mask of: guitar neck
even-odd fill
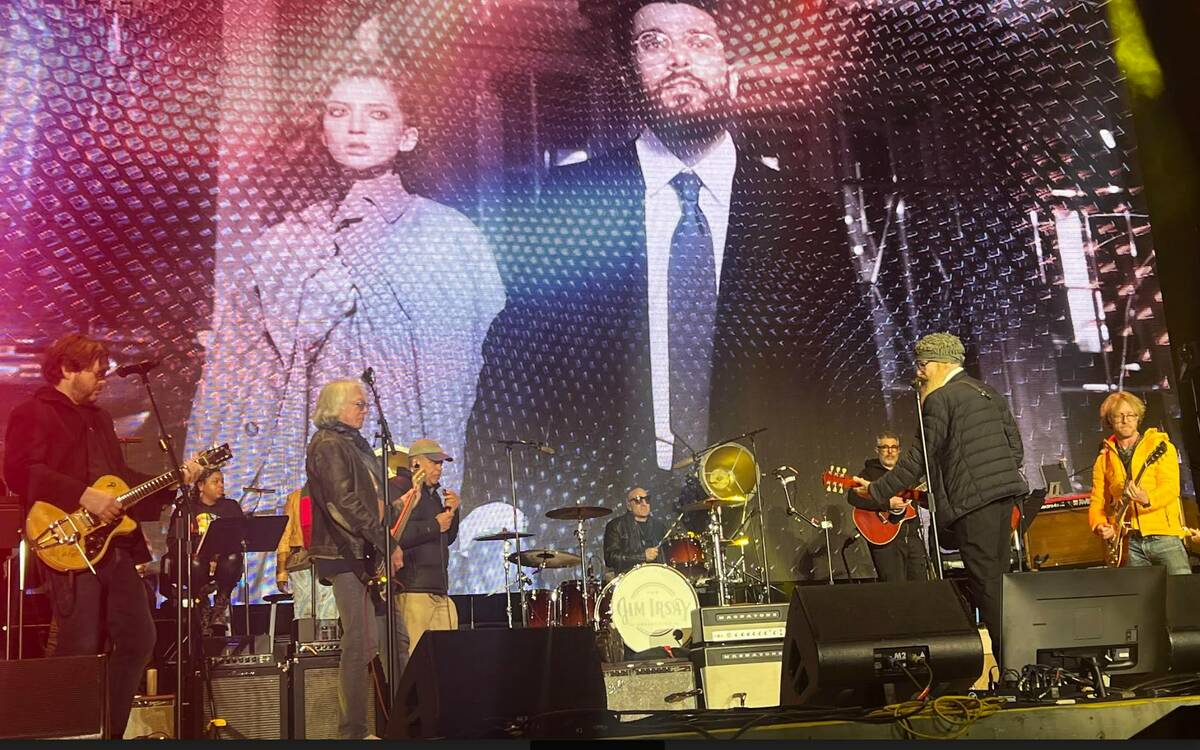
[[[177,476],[180,470],[165,473],[133,488],[116,498],[117,503],[126,511],[138,502],[148,496],[177,484]]]

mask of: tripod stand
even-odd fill
[[[828,570],[828,585],[835,585],[832,557],[833,552],[831,544],[830,531],[833,527],[833,523],[829,520],[827,514],[823,514],[820,520],[803,515],[794,508],[792,497],[789,490],[789,485],[795,481],[798,473],[796,469],[788,466],[782,466],[774,473],[783,486],[788,515],[795,520],[801,519],[813,527],[822,531],[824,535]]]

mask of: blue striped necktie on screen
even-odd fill
[[[679,195],[682,213],[671,241],[668,269],[668,337],[670,380],[670,420],[672,433],[676,438],[674,456],[676,461],[687,455],[687,449],[699,450],[706,445],[709,413],[709,391],[717,297],[714,253],[710,228],[698,202],[701,180],[696,174],[684,171],[676,175],[670,183]]]

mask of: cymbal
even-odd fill
[[[549,518],[557,520],[584,520],[606,516],[612,513],[610,509],[599,506],[591,506],[582,505],[578,506],[568,506],[547,511],[545,515]]]
[[[525,532],[515,532],[504,529],[500,531],[475,537],[473,541],[497,541],[510,540],[520,538],[529,538],[535,535],[531,533]]]
[[[397,445],[395,451],[391,452],[388,458],[388,466],[389,472],[395,472],[401,468],[408,468],[408,455],[406,447]],[[382,455],[382,447],[375,449],[374,453],[377,457]]]
[[[520,564],[526,567],[552,569],[576,566],[581,562],[580,556],[569,552],[547,549],[531,549],[520,552]],[[511,553],[507,559],[511,562],[518,563],[517,553]]]
[[[739,507],[747,502],[746,498],[742,497],[728,500],[722,500],[715,498],[709,498],[684,505],[681,509],[683,512],[702,511],[707,511],[719,507]]]

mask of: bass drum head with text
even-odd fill
[[[688,644],[691,640],[692,614],[699,606],[698,595],[686,576],[673,568],[660,564],[642,564],[611,581],[611,600],[605,603],[613,626],[620,635],[625,645],[636,653],[658,646],[679,646]],[[678,640],[675,635],[676,630],[683,632]]]

